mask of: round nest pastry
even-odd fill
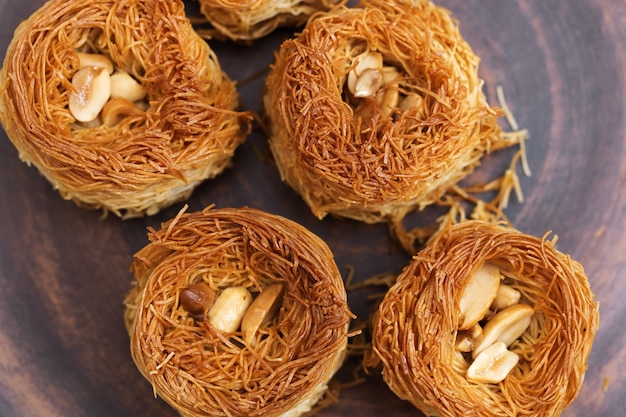
[[[345,3],[346,0],[246,0],[242,1],[224,0],[199,0],[200,11],[215,30],[210,31],[211,37],[226,38],[236,41],[252,41],[265,36],[279,27],[304,25],[309,17],[318,11],[326,11],[341,3]]]
[[[175,202],[186,199],[200,182],[220,174],[231,162],[234,151],[243,141],[249,130],[251,115],[235,111],[240,102],[235,85],[221,70],[217,58],[204,40],[193,31],[181,1],[134,0],[112,1],[76,1],[50,0],[18,27],[9,46],[0,75],[0,119],[9,137],[26,163],[34,165],[64,197],[84,207],[109,211],[123,217],[150,215]]]
[[[347,345],[349,322],[353,316],[348,307],[343,281],[328,247],[322,240],[300,225],[284,218],[255,209],[207,209],[203,211],[179,215],[163,225],[162,230],[149,232],[150,243],[136,254],[132,267],[137,281],[126,299],[125,319],[131,338],[131,354],[138,368],[151,383],[156,393],[184,416],[298,416],[309,411],[324,398],[330,379],[343,362]]]
[[[368,367],[382,367],[383,378],[397,396],[410,402],[428,416],[478,415],[483,416],[557,416],[575,399],[582,385],[588,358],[599,323],[599,311],[582,266],[554,248],[554,242],[528,235],[504,226],[478,221],[467,221],[446,228],[415,256],[385,296],[373,318],[373,352],[366,360]]]
[[[283,179],[301,195],[316,216],[321,218],[329,213],[370,223],[403,218],[408,211],[431,204],[442,196],[448,188],[469,174],[492,144],[500,140],[501,129],[496,122],[502,111],[489,106],[481,89],[483,84],[477,73],[479,59],[461,35],[448,10],[426,1],[369,0],[352,9],[342,7],[310,20],[300,36],[282,43],[266,82],[264,102],[270,136],[270,146]]]

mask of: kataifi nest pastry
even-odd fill
[[[193,31],[181,1],[131,0],[116,1],[84,0],[76,1],[50,0],[18,27],[9,46],[0,76],[0,119],[9,137],[26,163],[34,165],[64,197],[88,208],[101,209],[126,217],[155,213],[165,206],[187,198],[198,184],[221,173],[230,163],[235,150],[248,133],[250,116],[236,111],[239,101],[235,85],[221,70],[217,58],[204,40]]]
[[[265,36],[279,27],[295,27],[302,26],[312,14],[322,11],[326,11],[346,0],[244,0],[240,1],[226,0],[199,0],[200,10],[214,29],[210,31],[211,37],[226,38],[237,41],[252,41]]]
[[[149,230],[150,243],[136,254],[132,266],[137,282],[127,297],[126,322],[131,338],[131,354],[138,368],[152,385],[156,394],[185,416],[300,416],[322,401],[330,379],[342,363],[347,345],[349,320],[353,317],[347,305],[344,284],[328,246],[318,237],[293,221],[255,209],[210,209],[178,216],[164,224],[161,230]]]
[[[385,296],[373,318],[373,352],[368,360],[370,368],[382,364],[382,376],[393,392],[401,398],[410,402],[428,416],[557,416],[575,399],[581,387],[599,320],[598,306],[582,266],[555,248],[555,242],[525,234],[505,226],[478,221],[466,221],[446,228],[418,253],[398,277],[396,283]]]
[[[310,20],[301,34],[281,45],[266,83],[264,101],[271,148],[282,178],[301,195],[316,216],[321,218],[329,213],[370,223],[403,218],[408,211],[428,205],[439,199],[449,187],[470,173],[484,153],[501,140],[501,130],[497,123],[500,111],[489,106],[481,89],[483,84],[477,73],[479,59],[461,35],[448,10],[426,1],[368,0],[351,9],[343,7]]]

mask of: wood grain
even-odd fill
[[[530,130],[528,145],[532,177],[522,177],[524,202],[512,202],[507,213],[514,225],[525,232],[538,235],[551,231],[559,236],[559,249],[583,263],[601,306],[601,325],[589,362],[586,380],[578,399],[563,414],[568,417],[621,416],[626,402],[626,334],[623,323],[626,318],[626,115],[626,4],[621,0],[581,0],[574,2],[475,0],[439,0],[459,20],[462,33],[482,59],[480,70],[490,102],[496,104],[495,87],[502,85],[509,103],[521,126]],[[61,199],[35,169],[20,162],[16,151],[2,130],[0,136],[0,414],[5,417],[42,416],[176,416],[175,412],[157,398],[133,365],[122,319],[123,299],[132,278],[129,271],[132,254],[146,243],[146,226],[156,227],[180,210],[180,204],[150,218],[122,221],[115,218],[101,219],[99,213],[82,210]],[[347,265],[355,266],[355,281],[380,273],[400,271],[410,257],[394,249],[386,228],[333,219],[315,220],[301,200],[279,178],[275,167],[262,156],[268,152],[262,132],[256,129],[237,153],[234,167],[218,178],[200,186],[189,201],[191,211],[213,203],[221,207],[248,205],[293,218],[325,239],[335,254],[339,267],[348,275]],[[260,111],[263,74],[281,40],[291,33],[281,31],[250,46],[211,42],[226,72],[239,81],[246,108]],[[342,390],[339,402],[321,411],[317,416],[410,416],[421,415],[407,403],[396,398],[376,375],[370,375],[364,384]],[[0,52],[3,57],[16,25],[43,3],[39,0],[16,2],[0,0]],[[487,156],[473,178],[489,178],[505,168],[511,153],[503,152]],[[364,291],[350,293],[351,308],[364,319],[371,309]],[[420,224],[428,213],[415,213],[407,218],[407,225]],[[351,361],[343,373],[350,373]]]

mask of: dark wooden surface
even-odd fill
[[[623,416],[626,399],[626,331],[626,232],[626,3],[622,0],[581,0],[560,2],[481,0],[441,0],[460,22],[462,32],[482,59],[480,70],[490,102],[496,103],[495,86],[503,85],[509,103],[521,126],[529,130],[528,151],[533,176],[521,179],[525,197],[522,204],[514,200],[506,213],[515,225],[524,232],[541,235],[550,230],[559,236],[558,248],[583,263],[601,306],[601,324],[591,356],[585,383],[577,400],[563,414],[568,417]],[[101,220],[100,213],[85,211],[61,199],[38,172],[22,163],[4,131],[0,131],[0,414],[5,417],[44,416],[177,416],[171,408],[153,397],[152,390],[133,365],[122,319],[123,299],[132,279],[129,270],[132,254],[146,243],[146,226],[157,226],[181,208],[179,204],[153,217],[126,221],[111,217]],[[316,220],[297,196],[280,181],[275,168],[260,156],[267,151],[263,134],[257,129],[237,152],[234,167],[220,177],[199,187],[188,203],[193,211],[214,203],[220,207],[248,205],[293,218],[325,239],[335,254],[339,267],[347,275],[346,265],[354,265],[356,281],[378,273],[399,271],[410,258],[400,250],[393,250],[385,225],[369,226],[350,221]],[[263,75],[253,77],[271,62],[274,50],[287,32],[281,32],[250,47],[212,41],[225,70],[240,82],[246,108],[259,111]],[[361,385],[343,390],[339,402],[317,414],[321,417],[350,415],[371,416],[410,416],[419,415],[408,403],[398,400],[375,375]],[[2,58],[17,23],[35,10],[43,1],[0,0],[0,54]],[[503,152],[487,157],[473,178],[485,180],[503,170],[512,154]],[[349,300],[354,311],[364,319],[370,309],[364,292],[352,292]],[[407,225],[420,224],[428,213],[409,215]]]

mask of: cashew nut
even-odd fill
[[[108,74],[112,74],[114,70],[114,66],[112,61],[104,55],[100,54],[78,52],[77,54],[79,59],[79,68],[91,67],[102,68],[106,69]]]
[[[199,321],[203,320],[207,311],[212,307],[215,302],[216,296],[216,292],[212,289],[204,281],[199,283],[191,284],[183,289],[180,294],[180,301],[181,305],[194,319]]]
[[[102,123],[107,126],[111,127],[117,125],[124,118],[130,115],[141,113],[143,111],[132,102],[126,99],[117,97],[119,98],[111,98],[104,106],[101,113]]]
[[[460,301],[459,310],[459,330],[465,330],[470,328],[483,319],[496,296],[498,288],[500,284],[501,276],[499,269],[493,265],[485,263],[474,273],[463,291]]]
[[[251,304],[243,317],[241,324],[241,329],[243,333],[243,339],[248,344],[254,346],[256,342],[255,336],[259,328],[271,320],[278,306],[283,290],[283,284],[275,284],[267,287],[259,294]]]
[[[516,304],[501,311],[495,314],[484,326],[482,339],[473,351],[472,355],[475,359],[483,350],[496,343],[500,342],[504,343],[505,347],[509,346],[523,334],[529,326],[534,311],[531,306],[524,304]]]
[[[72,84],[76,90],[69,95],[69,109],[72,115],[80,122],[88,122],[96,119],[103,107],[109,99],[111,92],[111,85],[110,76],[104,68],[90,66],[79,69],[74,75],[72,79]]]
[[[479,354],[474,360],[467,370],[466,375],[468,380],[481,383],[497,383],[502,381],[518,363],[519,357],[516,353],[509,351],[504,342],[498,342],[493,344]]]
[[[209,323],[218,330],[225,333],[234,332],[238,330],[246,310],[252,301],[252,296],[246,288],[239,286],[237,287],[229,287],[224,289],[217,298],[214,304],[208,312]]]
[[[130,74],[125,71],[119,69],[111,75],[111,98],[123,98],[133,102],[142,100],[146,97],[147,93],[140,83],[135,80]]]

